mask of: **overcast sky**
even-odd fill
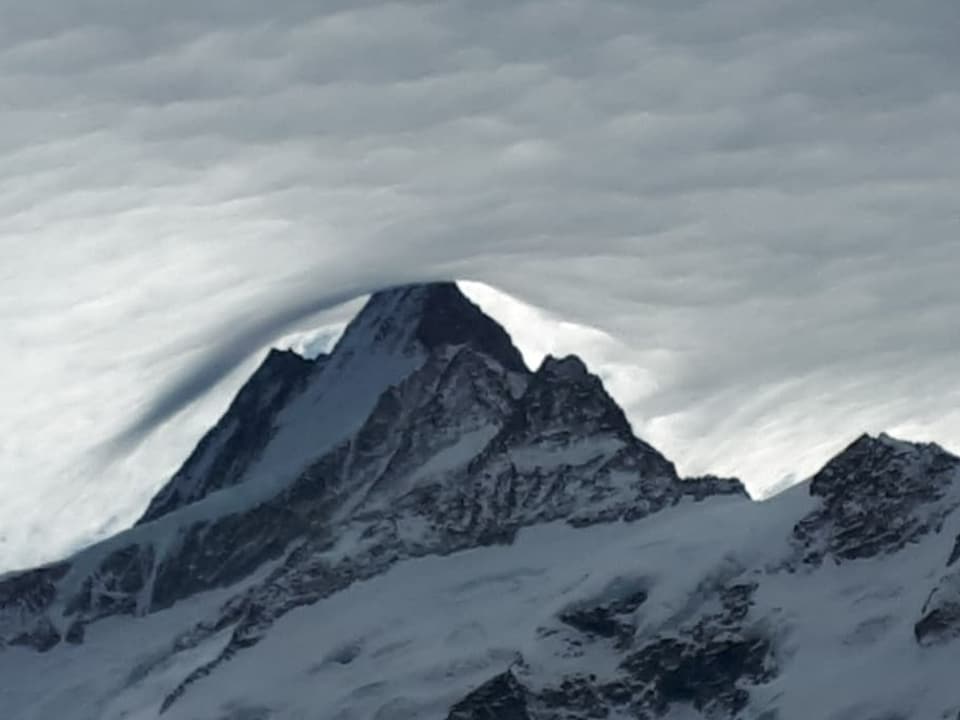
[[[413,3],[220,0],[0,0],[0,570],[46,560],[129,524],[223,408],[267,346],[297,330],[338,325],[357,307],[325,308],[382,284],[445,277],[479,280],[525,304],[475,285],[472,292],[504,321],[531,358],[545,351],[582,353],[626,407],[637,432],[663,450],[685,472],[739,474],[758,495],[791,476],[802,478],[860,432],[882,430],[960,448],[960,290],[960,5],[953,0],[570,0]],[[140,443],[122,460],[104,462],[103,444],[124,431]]]

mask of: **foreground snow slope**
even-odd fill
[[[778,675],[754,691],[742,717],[759,717],[767,710],[783,720],[818,718],[952,718],[960,708],[955,682],[957,649],[947,644],[928,651],[915,643],[912,618],[925,602],[925,589],[942,560],[919,545],[894,558],[791,572],[780,566],[792,550],[783,530],[802,518],[815,504],[802,489],[750,506],[729,498],[682,504],[636,523],[613,523],[578,529],[555,523],[522,531],[512,546],[471,549],[454,555],[411,560],[281,619],[262,643],[234,660],[168,711],[168,718],[356,719],[446,718],[452,706],[478,686],[510,668],[530,684],[576,674],[615,677],[623,653],[610,638],[579,632],[561,619],[573,608],[603,606],[615,597],[642,589],[648,596],[628,620],[638,643],[657,636],[682,635],[689,622],[715,610],[717,588],[736,583],[758,583],[753,605],[742,622],[772,636]],[[19,647],[0,655],[4,716],[27,720],[151,718],[180,677],[216,654],[227,638],[219,635],[141,678],[140,673],[194,613],[217,604],[215,594],[146,618],[120,618],[96,626],[83,645],[41,655]],[[682,705],[671,708],[674,717],[700,717]]]
[[[863,435],[805,484],[761,504],[750,501],[737,481],[710,477],[684,480],[661,454],[637,437],[600,382],[577,358],[548,359],[535,371],[528,370],[506,334],[448,283],[395,289],[374,295],[331,354],[309,361],[290,353],[272,353],[134,528],[58,563],[0,579],[0,717],[30,720],[113,720],[160,717],[187,720],[403,719],[526,720],[609,718],[729,718],[867,720],[928,720],[960,717],[960,694],[952,679],[960,641],[960,460],[938,447]]]
[[[579,602],[594,602],[621,583],[648,588],[651,623],[662,625],[683,608],[697,583],[726,567],[731,559],[766,544],[758,541],[779,530],[774,516],[732,499],[716,499],[698,506],[688,502],[638,524],[615,523],[577,529],[558,522],[523,531],[512,545],[473,549],[448,556],[413,559],[318,603],[289,613],[275,625],[268,638],[229,664],[198,692],[188,694],[167,713],[170,718],[230,718],[230,707],[250,709],[250,717],[302,718],[442,718],[468,690],[511,666],[523,654],[540,663],[564,665],[572,661],[553,657],[549,642],[537,641],[537,628],[557,625],[556,614]],[[166,671],[167,684],[155,677],[138,680],[131,671],[143,666],[189,616],[179,607],[141,619],[125,618],[102,623],[90,631],[83,646],[45,654],[18,648],[3,653],[4,707],[17,709],[20,718],[90,718],[151,717],[177,677],[214,653],[225,638],[211,637],[206,648],[177,659],[180,672]],[[615,661],[614,653],[595,652],[605,666]],[[198,608],[217,604],[213,596],[195,599]],[[679,564],[688,569],[681,578],[675,571]],[[257,716],[252,708],[270,708]],[[795,506],[786,515],[798,515]]]

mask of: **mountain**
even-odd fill
[[[608,718],[717,718],[895,720],[960,717],[952,664],[960,645],[960,460],[938,446],[861,436],[808,481],[765,502],[753,502],[735,478],[681,478],[670,460],[636,436],[623,412],[580,359],[547,357],[537,369],[528,368],[506,332],[449,283],[391,288],[372,296],[329,354],[308,360],[290,352],[271,351],[224,414],[130,529],[59,562],[0,578],[0,716],[21,719],[348,720],[526,720]]]

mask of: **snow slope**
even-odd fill
[[[733,498],[715,498],[698,505],[689,501],[636,523],[616,523],[576,529],[558,522],[523,531],[511,546],[478,548],[449,556],[414,559],[282,618],[263,642],[234,660],[195,692],[189,692],[164,715],[172,719],[267,718],[279,720],[446,718],[451,707],[474,688],[511,667],[536,679],[575,673],[615,674],[622,653],[601,637],[588,639],[582,652],[570,653],[569,638],[557,639],[567,628],[559,618],[570,607],[601,603],[621,587],[643,587],[649,596],[635,613],[636,642],[665,633],[679,633],[686,620],[706,612],[714,586],[739,580],[760,583],[749,621],[774,636],[779,676],[754,690],[744,718],[775,710],[780,720],[954,717],[960,706],[954,678],[956,647],[945,646],[929,651],[916,645],[911,621],[924,602],[924,588],[943,559],[920,544],[897,556],[839,566],[826,565],[808,572],[791,572],[781,567],[791,548],[784,533],[814,505],[802,488],[766,502],[747,505]],[[0,703],[9,717],[37,720],[68,717],[80,720],[154,718],[164,697],[183,675],[217,653],[226,640],[222,633],[142,678],[137,673],[202,606],[214,606],[218,598],[212,594],[146,618],[120,619],[97,625],[82,646],[42,655],[19,647],[0,654]],[[701,717],[693,709],[677,706],[670,717]]]

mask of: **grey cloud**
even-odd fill
[[[402,2],[118,2],[111,0],[0,2],[0,319],[10,330],[0,341],[0,387],[19,411],[0,414],[4,459],[0,500],[18,493],[18,478],[29,471],[44,493],[91,497],[89,519],[72,525],[43,552],[28,549],[39,522],[37,496],[7,503],[0,524],[13,522],[16,550],[0,549],[0,564],[30,560],[101,532],[102,520],[92,508],[110,499],[120,520],[129,519],[221,408],[265,344],[312,321],[345,320],[327,305],[382,284],[439,277],[477,278],[566,319],[608,332],[620,345],[580,348],[629,400],[633,424],[688,471],[737,472],[757,490],[811,470],[845,439],[867,429],[901,430],[950,444],[960,428],[955,335],[960,135],[959,8],[943,0],[848,2],[777,0]],[[57,444],[63,464],[119,434],[124,456],[98,482],[79,477],[65,491],[62,468],[42,448]],[[639,368],[656,383],[631,393],[629,367]]]

